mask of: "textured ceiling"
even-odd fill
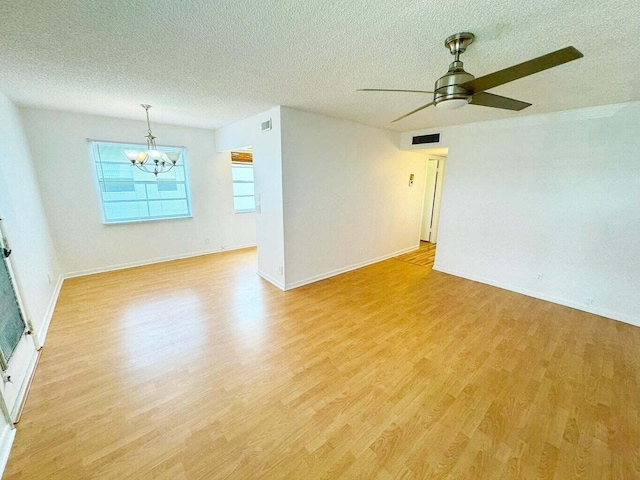
[[[279,104],[385,128],[408,130],[553,111],[640,99],[640,2],[636,0],[565,0],[527,1],[501,0],[462,2],[435,0],[281,0],[277,1],[233,0],[52,0],[4,1],[0,5],[0,89],[19,104],[137,119],[145,118],[139,103],[153,104],[152,121],[212,128],[222,126]],[[490,91],[534,104],[520,113],[473,106],[445,113],[432,107],[391,126],[389,121],[431,100],[429,95],[413,94],[356,92],[356,87],[431,89],[435,80],[445,73],[452,58],[442,43],[447,36],[460,31],[472,31],[477,37],[462,58],[468,71],[477,77],[572,44],[584,53],[584,58]]]

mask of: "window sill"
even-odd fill
[[[141,223],[161,221],[179,220],[184,219],[189,219],[193,218],[193,215],[183,215],[185,216],[167,217],[159,218],[137,219],[127,220],[105,221],[103,219],[103,225],[115,225],[137,223]]]

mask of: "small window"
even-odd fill
[[[235,213],[255,212],[255,202],[253,164],[249,161],[233,161],[235,152],[232,152],[232,173],[233,185],[234,207]]]
[[[185,164],[186,160],[185,148],[178,147],[157,147],[164,152],[181,152],[180,161],[173,169],[156,177],[151,173],[140,171],[124,156],[123,150],[146,150],[146,145],[103,142],[90,142],[100,189],[104,223],[115,223],[164,219],[191,217],[191,209]]]

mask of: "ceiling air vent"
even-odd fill
[[[415,136],[412,139],[412,144],[414,145],[421,144],[438,143],[440,140],[440,135],[439,133],[437,134],[431,134],[427,135]]]
[[[271,130],[272,128],[272,121],[270,118],[269,120],[261,123],[261,130],[264,131]]]

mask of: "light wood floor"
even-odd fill
[[[65,282],[6,471],[5,479],[270,479],[371,478],[534,479],[637,479],[639,475],[639,328],[441,273],[403,261],[392,259],[285,293],[260,279],[255,273],[256,251],[249,249],[74,279]]]
[[[436,244],[420,241],[419,247],[417,250],[395,257],[396,259],[425,267],[432,268],[434,264],[436,249]]]

